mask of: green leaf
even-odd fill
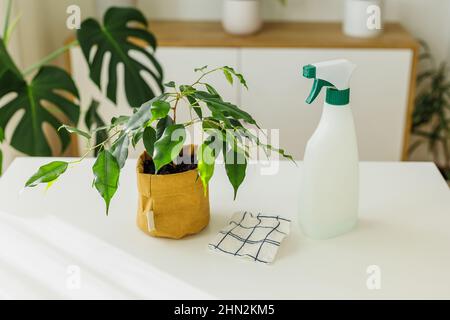
[[[157,139],[156,138],[157,134],[154,128],[149,126],[145,129],[145,130],[143,134],[143,141],[145,148],[147,152],[150,156],[153,156],[154,150],[154,146]]]
[[[61,130],[63,129],[70,133],[79,135],[87,139],[91,139],[91,135],[89,133],[74,127],[69,126],[65,125],[62,126],[58,129]]]
[[[264,146],[266,149],[267,150],[273,151],[279,154],[283,157],[291,161],[295,164],[297,165],[297,163],[295,161],[295,160],[292,155],[289,154],[283,149],[276,148],[270,145],[264,145]]]
[[[87,111],[84,119],[86,127],[91,131],[95,132],[95,138],[94,145],[98,145],[102,143],[108,139],[108,135],[107,128],[104,121],[101,117],[98,112],[99,102],[93,99]],[[100,146],[94,150],[95,156],[99,156],[98,155],[101,150]]]
[[[120,168],[118,163],[115,157],[107,150],[103,150],[99,155],[93,167],[93,172],[95,177],[94,181],[94,185],[97,190],[104,200],[106,205],[106,213],[108,216],[109,210],[110,202],[117,190],[119,181],[120,172]]]
[[[0,143],[2,143],[4,141],[5,137],[3,128],[0,127]]]
[[[225,148],[224,151],[223,149],[225,162],[225,167],[228,178],[234,189],[234,199],[236,199],[238,190],[244,180],[246,175],[247,163],[244,153],[241,149],[235,146],[236,147],[230,149],[227,153]]]
[[[111,121],[111,124],[115,126],[117,126],[125,124],[129,121],[130,117],[128,116],[121,116],[117,117],[113,117]]]
[[[197,91],[195,88],[189,85],[182,85],[179,87],[180,93],[186,96],[191,95]]]
[[[166,128],[161,138],[155,143],[154,148],[154,155],[153,159],[155,164],[155,167],[157,172],[164,166],[168,164],[174,160],[178,156],[182,149],[184,143],[186,139],[186,133],[185,129],[183,125],[172,125]]]
[[[84,55],[89,67],[91,80],[101,89],[103,63],[105,55],[109,53],[111,58],[108,67],[107,90],[106,95],[113,103],[117,103],[118,73],[117,68],[121,63],[124,67],[124,83],[125,93],[130,107],[137,107],[149,99],[156,96],[155,92],[163,92],[163,70],[154,56],[156,46],[156,40],[153,34],[148,31],[147,20],[141,12],[134,8],[126,8],[112,7],[105,14],[102,26],[94,19],[90,18],[85,20],[77,32],[77,37]],[[147,63],[143,63],[135,59],[130,53],[132,51],[138,52],[145,57]],[[152,85],[145,80],[144,73],[150,75],[156,85]],[[148,64],[153,65],[151,69]],[[136,43],[145,43],[145,45]]]
[[[202,109],[201,108],[198,102],[194,97],[190,96],[186,96],[187,99],[189,103],[192,107],[194,111],[201,120],[203,117]]]
[[[139,143],[143,136],[143,132],[145,131],[142,130],[138,130],[138,132],[137,130],[133,136],[132,141],[133,148],[136,148],[137,144]]]
[[[65,173],[68,167],[68,163],[60,161],[55,161],[40,167],[38,171],[26,182],[25,187],[34,187],[42,183],[47,183],[52,182],[59,178],[63,173]]]
[[[164,86],[170,88],[174,88],[176,87],[176,83],[174,81],[170,81],[170,82],[164,84]]]
[[[216,159],[214,149],[210,147],[207,143],[203,143],[198,149],[197,153],[198,165],[198,172],[204,187],[204,193],[206,197],[209,183],[211,179],[214,174],[215,162]]]
[[[156,134],[156,138],[157,140],[161,139],[162,136],[167,127],[168,127],[174,124],[173,119],[169,116],[168,116],[163,119],[160,120],[157,125]]]
[[[166,117],[168,114],[171,108],[170,104],[168,102],[161,100],[156,100],[151,106],[152,121],[153,120],[159,120]]]
[[[117,140],[114,144],[112,151],[113,156],[115,157],[120,168],[123,168],[125,164],[128,157],[128,150],[130,142],[129,136],[126,134],[122,134]]]
[[[204,66],[200,68],[195,68],[194,71],[197,72],[202,72],[208,68],[207,64],[206,66]]]
[[[230,84],[233,85],[234,81],[232,75],[227,69],[223,69],[223,74],[224,72],[225,77]]]
[[[226,74],[227,80],[228,78],[227,73],[232,79],[231,75],[234,75],[245,88],[248,89],[247,83],[243,75],[239,73],[238,73],[232,68],[228,66],[224,66],[226,67],[223,67],[224,73]],[[232,83],[233,85],[233,81],[231,81],[231,85]],[[228,80],[229,81],[230,83],[230,80]]]
[[[2,41],[0,39],[0,99],[9,94],[15,94],[15,97],[0,108],[0,127],[5,128],[16,113],[22,110],[24,111],[12,135],[10,143],[12,147],[21,152],[33,156],[52,156],[52,150],[43,129],[43,123],[50,125],[56,132],[62,147],[62,152],[66,150],[71,141],[69,132],[57,130],[63,125],[60,119],[64,116],[68,124],[75,125],[79,122],[80,108],[68,95],[78,98],[78,91],[70,75],[65,71],[56,67],[42,67],[29,83],[23,77],[10,57]],[[43,107],[49,103],[50,107]]]
[[[164,99],[165,95],[161,95],[152,99],[151,100],[144,103],[130,118],[128,122],[125,127],[125,132],[129,133],[130,132],[134,130],[138,129],[146,124],[150,120],[152,116],[151,109],[152,106],[155,101]]]
[[[208,92],[212,95],[214,95],[220,98],[220,95],[216,89],[210,85],[206,83],[205,82],[205,86]]]
[[[228,116],[230,116],[238,120],[243,120],[250,124],[256,125],[256,121],[252,117],[251,115],[232,104],[228,102],[225,102],[213,95],[207,92],[199,91],[195,93],[195,97],[200,100],[206,103],[208,107],[211,111],[214,114],[222,116],[222,120]]]

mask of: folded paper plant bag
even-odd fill
[[[151,159],[147,153],[143,153],[138,161],[137,170],[137,177],[139,200],[137,218],[137,224],[139,228],[150,236],[176,239],[180,239],[186,236],[198,233],[208,225],[210,217],[209,197],[205,196],[203,186],[201,181],[198,177],[197,170],[193,170],[181,173],[164,175],[144,174],[144,161]],[[193,147],[191,147],[191,152],[193,152]]]
[[[251,261],[267,264],[272,263],[275,259],[278,250],[283,240],[290,233],[290,220],[277,216],[268,215],[262,214],[254,215],[248,212],[239,212],[234,214],[229,224],[223,229],[218,234],[208,246],[212,251],[223,254],[253,260]]]

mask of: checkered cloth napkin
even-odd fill
[[[234,214],[228,226],[221,230],[209,246],[210,249],[216,252],[243,258],[266,264],[272,263],[274,260],[279,247],[283,239],[289,234],[291,221],[277,216],[272,216],[260,214],[255,216],[251,213],[247,212],[239,212]]]

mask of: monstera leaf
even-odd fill
[[[47,124],[54,128],[61,142],[62,150],[65,150],[70,143],[70,135],[66,130],[57,131],[62,124],[61,119],[63,114],[72,125],[76,125],[79,119],[80,107],[70,99],[74,97],[78,98],[78,91],[72,79],[64,70],[54,67],[42,67],[30,82],[26,81],[8,54],[2,39],[0,39],[0,98],[7,96],[12,98],[6,98],[6,103],[0,107],[0,128],[5,128],[13,116],[20,111],[24,111],[12,135],[10,145],[19,151],[32,156],[51,156],[52,152],[43,130],[43,124]]]
[[[116,104],[117,99],[118,75],[117,65],[122,64],[124,68],[124,86],[127,99],[130,106],[135,108],[156,96],[155,92],[160,93],[164,91],[162,82],[163,76],[162,68],[153,56],[156,46],[156,39],[147,29],[147,21],[141,12],[132,8],[117,8],[113,7],[106,12],[102,27],[95,19],[88,19],[84,21],[77,33],[77,37],[84,55],[89,66],[91,79],[101,89],[103,64],[108,63],[107,88],[106,96]],[[132,51],[140,53],[147,61],[137,60],[136,55],[132,55]],[[146,79],[149,74],[155,84],[152,86]],[[105,59],[106,53],[110,54],[109,62]]]

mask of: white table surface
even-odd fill
[[[15,161],[0,180],[0,298],[84,298],[88,299],[155,298],[202,298],[335,299],[450,298],[450,191],[434,165],[429,163],[361,163],[361,197],[359,225],[355,230],[343,236],[330,240],[318,241],[304,238],[297,223],[297,197],[301,172],[301,163],[298,168],[287,162],[280,162],[278,175],[261,176],[261,165],[251,165],[237,201],[232,202],[232,189],[227,180],[223,168],[217,168],[211,187],[212,220],[210,226],[199,235],[180,241],[157,239],[146,236],[135,225],[137,194],[135,185],[134,160],[129,161],[123,171],[120,188],[112,204],[110,216],[105,217],[103,201],[92,187],[91,159],[73,168],[45,194],[42,188],[20,192],[25,181],[38,167],[51,159],[21,158]],[[208,252],[207,244],[236,210],[271,213],[293,218],[291,234],[281,246],[276,263],[268,266]],[[381,271],[381,289],[369,290],[366,284],[368,278],[367,267],[377,264]]]

